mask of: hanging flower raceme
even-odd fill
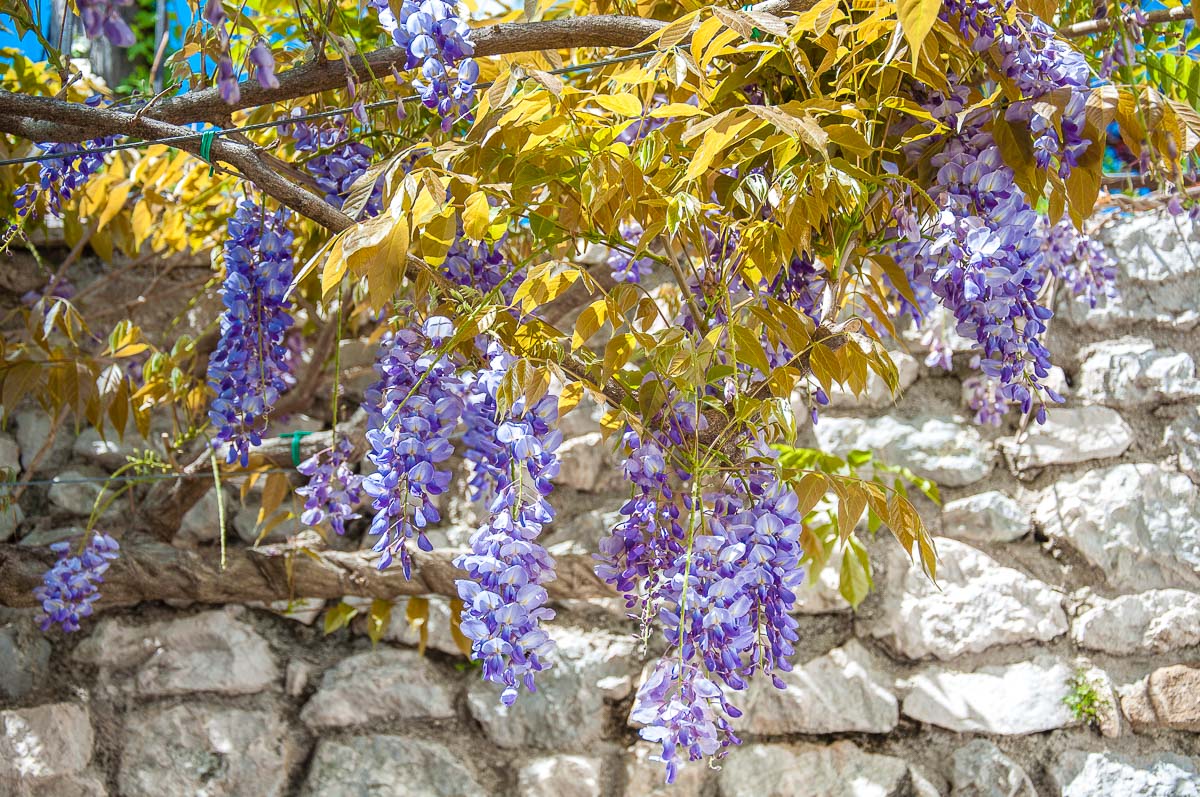
[[[104,581],[103,576],[110,564],[119,554],[119,543],[106,533],[95,532],[79,555],[72,555],[72,542],[65,541],[49,546],[58,556],[58,561],[43,577],[43,584],[34,589],[34,595],[41,605],[40,627],[44,632],[54,625],[59,625],[65,633],[79,630],[81,619],[93,614],[93,605],[100,597],[97,585]]]
[[[387,335],[381,343],[374,369],[380,378],[363,396],[370,416],[367,439],[371,449],[368,455],[378,470],[363,481],[363,491],[371,497],[374,514],[369,533],[379,537],[373,549],[382,554],[379,566],[383,570],[399,557],[407,579],[411,574],[410,544],[414,540],[423,551],[433,550],[424,530],[441,520],[434,499],[448,489],[452,473],[442,465],[454,453],[450,438],[462,414],[461,384],[451,359],[435,350],[453,334],[452,322],[443,317],[431,317],[420,330],[401,330]]]
[[[419,76],[413,80],[413,85],[420,95],[423,104],[437,112],[442,119],[442,129],[447,131],[460,116],[469,122],[479,75],[478,65],[472,57],[475,49],[471,39],[471,28],[461,16],[458,3],[444,0],[404,0],[400,5],[398,19],[387,0],[367,0],[377,13],[381,25],[391,36],[396,45],[405,48],[408,54],[406,69],[419,68]]]
[[[315,153],[304,162],[305,169],[316,179],[317,187],[323,192],[325,201],[337,208],[342,208],[353,186],[368,169],[375,151],[365,143],[348,141],[349,131],[345,117],[339,115],[332,118],[331,122],[322,126],[312,125],[306,121],[288,122],[278,125],[279,133],[292,136],[296,151]],[[383,179],[381,175],[360,214],[370,217],[378,215],[382,208]],[[303,115],[303,109],[294,108],[292,116]]]
[[[224,246],[225,277],[221,292],[225,308],[220,323],[220,339],[208,365],[208,383],[216,394],[210,408],[210,420],[217,430],[216,441],[229,444],[228,461],[247,465],[250,445],[261,445],[261,435],[266,429],[268,413],[287,386],[288,361],[286,339],[292,321],[286,296],[293,272],[293,233],[287,228],[288,211],[282,208],[270,213],[252,200],[243,200],[228,224],[228,237]]]
[[[611,269],[614,281],[621,282],[639,283],[650,275],[653,269],[653,259],[648,257],[633,257],[627,250],[614,248],[610,250],[607,261]],[[634,246],[640,241],[644,230],[636,221],[622,221],[619,226],[619,233],[624,243]]]
[[[113,45],[119,47],[128,47],[133,45],[136,39],[132,30],[122,16],[122,9],[133,5],[133,0],[77,0],[77,7],[86,34],[90,39],[105,38]]]
[[[1065,218],[1055,225],[1050,225],[1049,220],[1044,217],[1040,219],[1039,230],[1044,239],[1043,246],[1047,268],[1067,285],[1075,295],[1084,299],[1091,307],[1095,307],[1100,297],[1114,298],[1117,294],[1116,286],[1117,268],[1116,263],[1101,243],[1078,230],[1071,221]]]
[[[314,455],[300,464],[296,469],[309,479],[306,485],[297,489],[296,493],[306,499],[300,521],[309,526],[317,526],[327,521],[338,535],[345,534],[345,522],[361,516],[354,510],[362,499],[362,487],[363,477],[353,471],[353,445],[345,435],[338,435],[332,446]]]
[[[107,153],[86,151],[114,145],[118,136],[106,136],[79,143],[46,143],[37,145],[43,154],[51,157],[38,161],[38,178],[36,183],[23,185],[17,188],[14,198],[14,206],[19,216],[25,217],[35,209],[39,197],[44,196],[50,212],[57,217],[61,215],[63,205],[71,199],[77,190],[85,185],[106,163]],[[99,95],[94,95],[86,101],[89,106],[98,107],[104,99]],[[83,154],[60,157],[52,157],[66,152],[82,152]]]
[[[504,416],[498,413],[497,391],[513,359],[493,343],[488,351],[489,366],[466,377],[467,458],[475,470],[471,483],[476,495],[487,501],[489,519],[471,536],[471,553],[457,558],[454,564],[472,577],[458,581],[458,592],[464,604],[460,629],[472,642],[472,656],[483,663],[483,678],[502,685],[501,701],[508,706],[515,702],[520,686],[535,690],[534,674],[548,666],[546,658],[554,645],[541,625],[555,616],[545,605],[548,596],[542,584],[554,579],[553,560],[537,540],[545,524],[553,520],[554,512],[546,498],[554,488],[551,481],[560,468],[556,452],[562,433],[550,428],[557,418],[557,397],[548,394],[530,407],[522,396]]]
[[[522,281],[523,273],[508,277],[511,267],[503,253],[504,238],[493,244],[483,242],[476,244],[467,240],[460,230],[449,250],[442,268],[447,277],[457,284],[473,287],[482,293],[488,293],[499,286],[500,296],[506,303],[511,301]]]

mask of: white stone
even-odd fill
[[[499,792],[483,787],[465,763],[471,758],[434,741],[419,738],[384,735],[371,735],[343,739],[323,738],[319,739],[302,793],[304,797],[422,797],[476,797]]]
[[[908,765],[900,758],[863,752],[851,742],[840,741],[828,746],[751,745],[733,751],[726,760],[719,775],[721,797],[897,797],[911,782]]]
[[[999,735],[1023,735],[1065,727],[1078,723],[1064,702],[1072,671],[1067,665],[1048,656],[1040,656],[1034,660],[1008,665],[984,667],[974,672],[960,672],[932,666],[912,678],[909,684],[911,690],[902,703],[902,712],[910,718],[958,732],[985,733]]]
[[[1113,406],[1138,407],[1185,400],[1200,396],[1200,381],[1196,377],[1196,367],[1191,355],[1157,348],[1153,342],[1145,338],[1125,337],[1118,340],[1101,342],[1085,347],[1079,354],[1080,361],[1078,397],[1084,400]]]
[[[28,708],[0,711],[0,789],[3,789],[5,780],[28,781],[80,772],[88,765],[92,755],[94,736],[87,709],[79,705],[67,703],[57,703]]]
[[[903,351],[893,351],[889,354],[898,371],[898,387],[894,396],[883,379],[874,370],[869,371],[866,390],[861,396],[857,396],[841,385],[835,385],[829,395],[831,407],[840,409],[857,407],[880,408],[892,405],[918,379],[919,369],[916,359]],[[808,413],[806,404],[801,407],[797,405],[797,415],[806,417]]]
[[[602,794],[601,781],[601,760],[573,755],[535,758],[521,767],[518,774],[518,793],[523,797],[598,797]]]
[[[954,752],[953,761],[951,797],[1038,797],[1036,790],[1025,771],[994,744],[984,739],[975,739]]]
[[[113,679],[124,687],[146,696],[177,695],[198,692],[215,692],[225,694],[254,694],[270,688],[279,681],[279,672],[269,646],[253,627],[237,619],[238,609],[211,611],[178,619],[135,626],[124,620],[107,618],[101,621],[96,631],[76,648],[75,659],[111,671],[135,669],[135,677]]]
[[[496,684],[473,678],[468,691],[468,704],[471,714],[483,727],[489,739],[500,747],[508,749],[527,747],[542,749],[584,748],[602,739],[606,718],[605,699],[619,700],[628,695],[640,664],[634,654],[635,640],[629,636],[557,626],[551,632],[558,648],[550,657],[553,666],[537,674],[537,693],[522,693],[514,705],[505,707],[500,701],[500,689]]]
[[[766,736],[798,733],[817,734],[850,732],[887,733],[894,729],[899,719],[899,703],[892,689],[894,681],[871,653],[853,638],[845,645],[792,670],[778,674],[788,687],[784,690],[776,689],[768,678],[758,678],[753,681],[745,699],[743,726],[748,733]]]
[[[230,797],[281,797],[287,790],[289,768],[298,756],[284,717],[269,711],[194,704],[183,704],[170,707],[154,706],[127,716],[118,776],[119,792],[123,797]]]
[[[1076,463],[1118,457],[1128,449],[1133,441],[1133,430],[1116,411],[1106,407],[1087,406],[1076,408],[1051,408],[1046,424],[1031,424],[1024,438],[1009,437],[1000,441],[1001,448],[1008,452],[1018,470]]]
[[[319,689],[305,705],[300,714],[301,720],[314,729],[352,726],[392,720],[445,719],[455,716],[454,701],[462,678],[451,679],[429,660],[413,651],[379,648],[347,658],[325,672]]]
[[[1071,631],[1072,640],[1080,647],[1118,655],[1143,654],[1159,654],[1200,644],[1200,595],[1176,589],[1166,589],[1121,596],[1112,600],[1093,598],[1091,606],[1074,620]]]
[[[1065,301],[1060,306],[1060,316],[1079,326],[1102,330],[1121,325],[1153,323],[1191,330],[1200,318],[1200,250],[1195,229],[1188,221],[1151,213],[1122,218],[1101,233],[1120,269],[1116,283],[1118,296],[1112,299],[1102,298],[1096,309],[1081,301]]]
[[[1051,779],[1063,797],[1200,797],[1200,779],[1195,764],[1188,758],[1169,752],[1143,757],[1127,756],[1111,751],[1094,752],[1071,750],[1060,755],[1054,765],[1049,768]]]
[[[261,609],[305,625],[312,625],[324,610],[326,600],[315,598],[300,598],[290,601],[284,600],[267,603],[256,601],[248,601],[245,605],[250,608]]]
[[[976,429],[964,422],[930,418],[908,421],[886,416],[869,419],[825,416],[814,428],[821,449],[843,456],[851,450],[873,450],[880,459],[890,465],[906,465],[918,474],[946,486],[965,486],[983,479],[991,470],[995,453],[984,441]]]
[[[932,582],[919,565],[913,564],[900,552],[894,554],[877,617],[863,623],[866,633],[882,640],[909,660],[930,657],[950,659],[963,654],[979,652],[997,645],[1050,640],[1066,632],[1069,625],[1061,604],[1061,596],[1044,583],[1011,568],[1004,567],[987,555],[957,540],[942,539],[936,544],[940,560],[937,583]]]
[[[990,491],[947,502],[942,511],[943,533],[947,536],[970,542],[985,543],[1000,543],[1016,540],[1028,533],[1031,522],[1030,515],[1013,499],[999,491]]]
[[[148,449],[161,455],[160,446],[153,445],[133,430],[128,430],[123,437],[111,428],[106,428],[103,439],[95,427],[88,427],[82,430],[72,443],[72,452],[75,457],[104,468],[112,470],[126,464],[129,456],[138,456]]]
[[[108,793],[102,781],[94,775],[85,773],[60,776],[33,783],[28,786],[28,790],[22,793],[22,797],[107,797]]]
[[[1200,588],[1200,490],[1185,475],[1149,464],[1122,464],[1064,478],[1044,491],[1034,514],[1049,538],[1074,548],[1091,564],[1101,569],[1113,588],[1129,591],[1174,587]]]

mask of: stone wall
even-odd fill
[[[894,404],[878,389],[863,406],[837,399],[815,429],[816,441],[835,450],[866,447],[941,482],[945,504],[919,506],[939,538],[940,579],[932,586],[883,535],[871,545],[878,589],[854,614],[837,594],[834,571],[813,579],[803,597],[800,661],[786,691],[757,686],[741,699],[745,743],[718,770],[689,765],[671,790],[626,719],[645,659],[616,601],[562,602],[554,628],[559,654],[536,692],[507,709],[459,653],[449,633],[445,601],[432,601],[427,654],[420,656],[401,601],[384,641],[372,647],[360,620],[326,637],[312,603],[280,608],[145,605],[105,614],[71,637],[37,632],[29,611],[0,610],[0,794],[154,797],[248,795],[652,795],[761,796],[1200,795],[1200,668],[1200,451],[1200,329],[1200,235],[1185,244],[1172,220],[1141,216],[1108,231],[1123,268],[1120,299],[1091,312],[1076,304],[1062,306],[1050,336],[1068,405],[1020,439],[1015,421],[1000,429],[978,428],[965,419],[960,371],[936,372],[901,354],[906,391]],[[0,522],[0,537],[38,545],[76,533],[95,493],[70,476],[106,472],[121,456],[92,432],[53,440],[40,470],[60,482],[31,490]],[[554,553],[591,551],[619,505],[622,480],[599,441],[594,412],[572,415],[557,503],[561,518],[547,539]],[[26,461],[46,442],[47,421],[28,410],[0,440],[0,467]],[[211,545],[213,504],[202,503],[187,519],[177,544]],[[470,507],[452,500],[438,545],[461,544],[474,523]],[[1092,702],[1093,722],[1067,707],[1071,698]],[[235,527],[252,537],[253,497]]]

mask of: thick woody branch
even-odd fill
[[[144,118],[177,125],[199,122],[224,123],[233,112],[293,100],[345,86],[348,73],[363,81],[390,75],[393,69],[404,70],[407,59],[406,49],[392,46],[342,61],[316,60],[288,69],[278,75],[279,87],[272,89],[264,88],[253,82],[242,83],[238,103],[225,103],[216,87],[192,91],[156,102],[143,114]],[[618,15],[597,15],[527,23],[501,24],[475,29],[474,36],[476,57],[483,57],[534,51],[570,49],[581,47],[610,48],[633,47],[668,25],[669,21]],[[0,131],[41,142],[80,142],[96,136],[98,131],[79,119],[58,122],[36,114],[22,114],[26,119],[8,117],[0,107]],[[815,4],[815,0],[772,0],[753,6],[752,11],[764,13],[805,10]],[[132,130],[116,131],[135,135]]]
[[[1106,31],[1115,26],[1116,20],[1112,17],[1090,20],[1065,26],[1059,30],[1059,34],[1065,38],[1078,38]],[[1192,11],[1189,3],[1181,6],[1169,9],[1160,9],[1145,13],[1145,26],[1182,21],[1192,18]]]
[[[307,549],[285,544],[229,550],[224,570],[217,550],[185,551],[160,542],[123,539],[119,557],[106,573],[99,608],[129,606],[148,601],[178,601],[211,604],[284,601],[301,598],[336,599],[347,596],[387,599],[415,595],[440,595],[457,598],[456,580],[466,575],[452,564],[460,550],[445,550],[414,553],[412,579],[406,581],[399,567],[378,571],[378,555],[369,550],[352,552]],[[54,562],[54,554],[46,549],[0,544],[0,606],[18,608],[37,606],[31,592]],[[557,579],[545,585],[551,599],[612,597],[616,594],[594,574],[592,556],[575,554],[556,558]]]
[[[40,120],[63,127],[67,130],[87,128],[89,138],[105,135],[132,135],[149,139],[188,135],[195,131],[147,117],[105,108],[97,108],[46,97],[36,97],[0,91],[0,132],[26,135],[27,123],[21,117]],[[224,138],[218,138],[212,143],[211,158],[230,164],[258,187],[288,207],[334,231],[339,231],[353,225],[351,219],[314,194],[290,182],[265,165],[257,152],[250,146]],[[179,142],[176,146],[198,156],[201,143],[197,138]],[[35,140],[57,140],[53,137]]]

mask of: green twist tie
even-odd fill
[[[291,452],[294,466],[298,467],[301,463],[300,454],[300,442],[302,438],[313,433],[309,431],[294,431],[278,435],[282,439],[291,438]]]
[[[199,157],[210,165],[210,178],[215,172],[215,165],[211,158],[211,151],[215,135],[219,128],[205,130],[200,137],[200,144]]]
[[[751,37],[752,40],[762,40],[762,34],[760,30],[756,28],[752,28]],[[741,10],[748,11],[752,10],[753,6],[754,5],[744,5]]]

